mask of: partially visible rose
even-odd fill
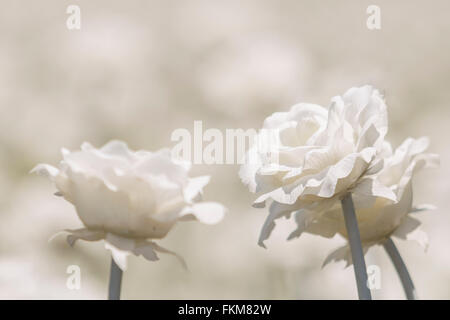
[[[251,192],[256,192],[259,196],[254,203],[254,207],[264,207],[267,200],[271,202],[270,213],[262,229],[259,244],[264,247],[263,241],[267,239],[275,226],[275,220],[281,217],[290,217],[293,212],[300,210],[315,212],[322,212],[331,208],[348,192],[369,202],[379,197],[395,201],[396,197],[392,190],[382,185],[371,176],[383,167],[383,160],[379,156],[385,144],[384,139],[387,132],[387,113],[385,101],[378,91],[370,86],[351,88],[344,95],[333,98],[329,110],[317,105],[303,103],[293,106],[289,112],[276,112],[265,120],[263,128],[275,131],[277,137],[274,144],[271,140],[269,156],[256,145],[248,151],[246,162],[241,168],[240,175],[243,182],[248,185]]]
[[[385,145],[384,166],[375,176],[378,181],[392,190],[398,200],[398,203],[379,196],[372,202],[355,201],[355,207],[364,253],[373,245],[381,244],[392,236],[403,239],[415,240],[426,249],[428,243],[427,236],[419,227],[420,221],[412,217],[411,213],[432,209],[432,205],[422,205],[413,207],[413,193],[412,180],[415,173],[424,168],[430,168],[437,167],[439,163],[439,155],[424,153],[429,144],[428,138],[413,139],[408,137],[393,153],[389,144]],[[337,233],[347,238],[347,233],[341,207],[337,203],[333,208],[320,213],[304,210],[296,213],[296,219],[298,226],[297,230],[292,233],[290,238],[298,237],[303,232],[320,235],[326,237],[332,237]],[[333,252],[326,258],[324,265],[333,260],[344,260],[350,265],[352,261],[350,248],[348,244]]]
[[[80,151],[71,152],[65,149],[62,150],[63,159],[58,168],[45,164],[39,164],[32,171],[49,177],[59,191],[55,194],[63,197],[74,205],[77,213],[85,228],[74,230],[65,230],[69,233],[67,240],[72,245],[79,239],[90,241],[105,240],[105,245],[112,253],[113,258],[122,270],[126,269],[127,256],[131,253],[144,256],[148,260],[158,260],[156,252],[173,253],[161,247],[151,240],[164,238],[177,221],[196,220],[208,224],[214,224],[222,219],[225,209],[221,204],[213,202],[200,202],[202,191],[209,181],[209,176],[192,178],[188,176],[191,164],[172,159],[168,148],[156,152],[140,151],[134,152],[128,149],[126,143],[119,141],[111,141],[98,150],[88,143],[83,144]]]

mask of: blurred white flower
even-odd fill
[[[105,240],[105,247],[112,251],[113,260],[125,271],[127,263],[126,259],[129,254],[141,255],[152,261],[159,260],[155,252],[172,253],[150,240],[164,238],[177,221],[196,220],[208,224],[214,224],[222,219],[225,209],[221,204],[213,202],[200,202],[203,187],[210,181],[208,176],[192,178],[188,176],[191,164],[171,159],[170,150],[166,149],[155,152],[141,151],[131,152],[125,142],[111,141],[98,150],[88,143],[83,144],[80,151],[71,152],[65,149],[62,150],[63,158],[58,168],[45,164],[40,164],[31,171],[48,176],[55,184],[58,190],[56,194],[62,196],[75,206],[77,213],[86,228],[65,231],[69,232],[67,239],[72,246],[78,238],[89,241]],[[177,256],[183,264],[183,260]]]
[[[433,209],[432,205],[422,205],[413,207],[413,197],[412,178],[417,171],[423,168],[433,168],[439,165],[439,155],[424,153],[429,144],[428,138],[413,139],[408,137],[393,153],[390,145],[386,143],[384,166],[375,176],[378,181],[391,189],[399,201],[395,202],[378,196],[369,208],[361,202],[355,201],[355,207],[364,253],[373,245],[380,244],[392,236],[407,240],[415,240],[426,249],[428,240],[426,233],[419,229],[420,221],[410,216],[410,213]],[[298,236],[303,232],[321,235],[325,237],[331,237],[338,233],[347,238],[347,234],[341,208],[338,204],[335,207],[319,214],[315,214],[305,211],[296,212],[296,220],[299,228],[291,234],[291,238]],[[352,262],[350,249],[348,244],[334,251],[326,258],[324,265],[331,261],[345,260],[348,266]]]
[[[264,247],[263,241],[267,239],[275,226],[274,220],[283,217],[289,218],[292,212],[300,210],[310,212],[312,221],[316,220],[315,216],[333,207],[346,193],[351,192],[358,203],[370,203],[379,197],[392,201],[398,200],[395,193],[372,176],[383,168],[383,161],[379,154],[385,150],[384,138],[387,132],[387,115],[386,104],[378,91],[370,86],[349,89],[343,96],[333,97],[329,110],[317,105],[303,103],[293,106],[289,112],[276,112],[265,120],[263,128],[276,130],[277,143],[270,142],[270,156],[261,152],[260,146],[256,145],[248,151],[246,163],[241,167],[240,176],[243,182],[249,185],[250,191],[260,194],[254,203],[255,207],[264,207],[266,200],[271,200],[270,213],[262,229],[259,244]],[[298,219],[299,224],[304,223]]]

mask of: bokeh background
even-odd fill
[[[202,120],[204,128],[259,128],[264,118],[273,112],[285,110],[299,101],[328,105],[330,98],[355,85],[372,84],[384,93],[389,106],[390,126],[389,138],[396,146],[406,137],[430,136],[431,151],[441,154],[441,169],[421,172],[415,179],[415,203],[434,203],[439,209],[419,215],[431,241],[426,254],[416,243],[397,242],[412,274],[421,299],[450,299],[450,198],[448,194],[449,179],[450,61],[450,4],[448,0],[422,1],[400,0],[308,1],[215,0],[181,1],[44,0],[40,1],[0,0],[0,299],[104,299],[106,295],[110,258],[102,243],[79,242],[72,250],[62,236],[49,243],[48,239],[60,229],[81,227],[73,207],[62,199],[53,196],[54,188],[47,180],[27,173],[38,162],[58,164],[61,148],[77,149],[84,140],[99,146],[114,138],[127,141],[132,148],[153,150],[172,145],[170,134],[177,128],[193,129],[193,120]],[[220,201],[229,208],[226,218],[220,225],[210,226],[193,223],[180,223],[160,244],[183,255],[191,271],[185,272],[173,257],[163,255],[157,264],[132,256],[123,280],[123,299],[355,299],[356,295],[353,270],[335,262],[321,270],[323,258],[344,241],[337,237],[331,240],[305,235],[291,243],[285,240],[293,224],[282,219],[264,250],[256,245],[258,234],[267,213],[250,207],[254,197],[238,179],[238,165],[197,165],[193,174],[211,174],[213,178],[205,193],[205,199]],[[394,270],[382,249],[378,247],[368,252],[367,263],[381,266],[382,286],[372,294],[378,299],[403,299],[404,295]],[[73,4],[81,7],[81,30],[66,29],[66,7]],[[366,9],[371,3],[381,7],[381,30],[368,30]],[[82,278],[80,291],[66,288],[68,265],[80,265]]]

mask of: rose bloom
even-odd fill
[[[65,230],[69,233],[67,240],[72,245],[79,239],[90,241],[105,240],[105,247],[112,251],[112,257],[122,270],[126,269],[127,256],[132,253],[137,256],[141,255],[152,261],[158,260],[156,252],[173,253],[159,246],[151,240],[164,238],[178,221],[196,220],[208,224],[213,224],[221,221],[225,210],[222,205],[214,202],[201,202],[202,189],[210,181],[208,176],[189,178],[190,163],[171,159],[170,150],[164,149],[156,152],[140,151],[134,152],[128,149],[126,143],[119,141],[111,141],[98,150],[88,143],[83,144],[80,151],[71,152],[65,149],[62,150],[63,159],[58,168],[45,164],[40,164],[31,171],[48,176],[58,190],[57,194],[73,204],[84,228],[73,230]]]
[[[413,207],[413,194],[412,179],[415,173],[424,168],[433,168],[438,166],[440,158],[436,155],[424,153],[429,144],[428,138],[413,139],[408,137],[393,153],[389,144],[385,144],[384,157],[384,167],[374,176],[383,184],[389,187],[396,194],[397,202],[381,197],[373,198],[367,201],[355,201],[355,207],[364,253],[373,245],[381,244],[391,236],[406,240],[415,240],[426,249],[428,242],[427,235],[419,227],[421,222],[409,214],[433,208],[430,204]],[[333,208],[319,214],[306,211],[298,211],[295,218],[298,225],[297,230],[292,233],[290,238],[298,237],[301,233],[306,232],[330,238],[337,233],[347,238],[347,233],[341,207],[336,204]],[[348,244],[331,253],[325,260],[324,265],[333,260],[337,261],[344,260],[349,266],[352,262],[350,249]]]
[[[312,221],[316,221],[322,213],[334,207],[344,195],[351,192],[356,203],[369,203],[379,198],[395,202],[397,198],[393,190],[374,178],[374,174],[381,170],[384,162],[380,155],[385,148],[384,138],[387,132],[387,109],[383,98],[378,91],[370,86],[349,89],[343,96],[334,97],[328,109],[317,105],[302,103],[294,106],[287,112],[276,112],[265,120],[263,129],[272,130],[276,138],[267,139],[265,147],[269,152],[261,152],[261,142],[250,148],[246,156],[245,164],[241,166],[240,175],[243,182],[249,186],[250,191],[259,195],[254,204],[255,207],[264,207],[267,201],[271,201],[268,216],[260,234],[259,245],[264,246],[263,241],[267,239],[275,226],[274,221],[281,217],[289,218],[294,211],[312,212]],[[264,137],[257,137],[261,140],[264,146]]]

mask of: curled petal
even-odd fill
[[[428,237],[426,233],[420,229],[421,222],[418,220],[411,217],[407,216],[398,228],[394,231],[393,236],[405,240],[410,240],[415,241],[427,251],[428,245]]]
[[[182,161],[178,161],[172,158],[168,149],[164,149],[154,153],[150,153],[146,156],[141,158],[136,165],[134,169],[136,173],[140,175],[154,175],[158,176],[163,175],[167,177],[167,179],[180,186],[186,187],[188,180],[187,174],[189,169],[186,163]]]
[[[117,140],[112,140],[99,149],[104,155],[112,156],[122,158],[130,162],[135,162],[137,159],[135,153],[130,150],[125,142]],[[94,149],[90,144],[85,142],[82,146],[82,150],[93,150]],[[83,148],[84,145],[84,149]]]
[[[265,208],[266,203],[265,200],[266,199],[258,201],[259,197],[256,202],[255,200],[255,202],[252,205],[252,207],[257,208]]]
[[[61,148],[61,150],[60,151],[63,158],[64,160],[69,154],[70,156],[71,151],[69,149],[65,148]]]
[[[372,177],[368,177],[360,180],[360,181],[352,191],[355,197],[355,206],[358,208],[370,207],[378,197],[386,199],[392,201],[392,203],[398,202],[397,195],[389,188],[379,182],[376,178]]]
[[[43,176],[50,178],[53,182],[54,180],[54,179],[59,173],[59,169],[47,164],[39,164],[33,168],[30,172],[31,173],[36,173]]]
[[[364,157],[359,154],[351,154],[341,160],[336,164],[327,168],[314,175],[305,176],[292,183],[269,193],[263,194],[254,202],[259,203],[271,198],[275,201],[287,204],[293,204],[300,198],[308,195],[323,198],[331,198],[349,189],[352,185],[364,172],[368,168],[368,163]]]
[[[289,235],[287,240],[292,240],[292,239],[300,237],[303,232],[307,232],[313,234],[320,235],[327,238],[331,238],[336,235],[337,231],[340,226],[340,221],[334,219],[328,218],[323,215],[323,212],[333,207],[336,201],[333,199],[328,199],[319,203],[315,203],[311,205],[305,206],[305,209],[300,210],[295,213],[295,220],[298,227]]]
[[[184,190],[184,194],[185,200],[189,203],[190,203],[195,200],[202,194],[203,190],[204,187],[208,184],[210,180],[210,176],[199,176],[201,177],[190,178],[187,186]]]
[[[159,260],[157,252],[168,254],[175,256],[185,269],[187,269],[186,263],[182,257],[175,253],[160,246],[152,241],[135,239],[130,239],[122,237],[109,233],[108,233],[105,239],[105,248],[111,251],[112,256],[114,260],[121,269],[125,271],[127,267],[127,258],[131,253],[137,256],[141,255],[146,259],[150,261],[155,261]]]
[[[287,240],[292,240],[292,239],[300,237],[302,233],[306,230],[311,220],[311,215],[308,211],[304,210],[300,210],[295,213],[295,221],[297,225],[297,228],[289,235]]]
[[[186,271],[188,268],[186,263],[184,259],[179,255],[165,248],[164,248],[153,242],[149,242],[147,241],[146,243],[151,246],[154,250],[154,251],[166,254],[172,255],[177,258],[177,259],[181,264]]]
[[[418,228],[407,235],[407,240],[413,241],[417,242],[426,252],[428,250],[429,242],[427,233],[422,230],[419,228]]]
[[[111,253],[112,258],[122,271],[126,271],[127,267],[127,259],[130,253],[129,251],[125,251],[118,248],[108,242],[105,242],[105,249],[109,250]]]
[[[346,264],[346,268],[352,265],[353,264],[351,252],[350,248],[347,244],[331,252],[325,259],[323,263],[322,268],[323,268],[328,264],[333,261],[338,262],[343,260]],[[363,245],[363,253],[364,255],[368,252],[369,246],[365,245]]]
[[[275,227],[275,220],[283,216],[286,218],[289,218],[291,213],[293,210],[292,206],[287,205],[273,201],[269,209],[270,214],[269,214],[264,223],[259,237],[258,243],[261,247],[266,248],[264,241],[270,237],[270,235]]]
[[[429,211],[436,210],[437,208],[437,207],[431,204],[422,204],[413,207],[410,213],[416,213],[424,211]]]
[[[159,260],[159,258],[156,253],[152,245],[154,243],[147,241],[143,241],[138,243],[133,251],[133,253],[137,256],[141,255],[146,259],[150,261],[155,261]]]
[[[67,229],[63,231],[57,233],[50,238],[49,241],[53,241],[53,239],[60,235],[64,233],[69,233],[67,236],[66,240],[70,246],[74,246],[75,242],[80,239],[88,241],[97,241],[102,239],[105,237],[105,233],[102,231],[95,231],[84,228],[80,228],[82,229]]]
[[[290,112],[276,112],[272,114],[272,115],[265,119],[263,127],[267,129],[274,129],[278,128],[286,123],[286,121],[293,120],[299,121],[300,120],[307,117],[314,117],[319,120],[325,120],[327,116],[327,111],[323,106],[307,103],[300,103],[291,107]]]
[[[193,218],[198,220],[203,223],[208,224],[215,224],[219,222],[223,219],[226,209],[224,206],[219,203],[213,202],[201,202],[195,204],[190,207],[188,207],[181,213],[181,217],[183,217],[183,220],[189,220]]]
[[[384,159],[380,158],[382,159],[377,159],[372,162],[367,170],[366,169],[365,175],[368,176],[376,174],[382,170],[384,166]]]
[[[346,267],[350,266],[352,262],[351,252],[349,246],[345,245],[331,252],[325,259],[322,265],[322,269],[323,268],[328,264],[331,262],[336,261],[334,262],[345,261],[346,263]]]
[[[357,147],[357,150],[360,151],[366,148],[370,147],[375,146],[380,139],[381,135],[379,131],[376,129],[374,124],[370,124],[367,129],[365,129],[359,139]]]

